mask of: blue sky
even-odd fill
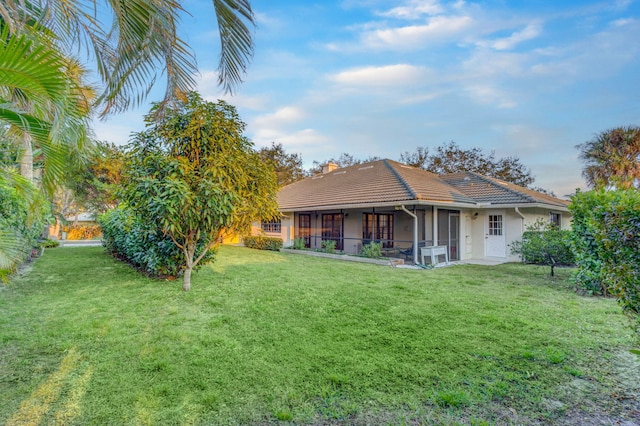
[[[576,187],[585,188],[576,145],[592,138],[596,133],[617,126],[640,125],[640,6],[637,1],[484,1],[354,0],[313,2],[252,0],[257,20],[255,55],[244,83],[233,97],[224,96],[215,83],[219,44],[210,0],[190,0],[181,2],[192,15],[184,18],[183,33],[196,53],[200,73],[198,90],[209,100],[221,98],[236,106],[247,127],[247,135],[259,147],[281,142],[288,152],[301,154],[306,165],[348,152],[358,158],[377,156],[397,160],[402,152],[415,150],[417,146],[435,147],[452,140],[464,148],[480,147],[487,152],[494,150],[497,156],[518,156],[532,171],[537,185],[554,191],[558,196],[573,193]],[[125,144],[131,132],[143,130],[142,117],[148,106],[96,123],[97,138]],[[149,101],[160,99],[161,90],[153,91]]]

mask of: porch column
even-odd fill
[[[434,206],[432,209],[432,223],[433,227],[432,232],[433,246],[438,246],[438,208]]]
[[[418,242],[418,219],[417,215],[408,210],[403,204],[399,208],[409,215],[413,217],[414,221],[413,246],[414,264],[418,264],[418,249],[419,251]]]

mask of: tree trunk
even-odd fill
[[[187,266],[184,271],[183,280],[183,288],[182,286],[183,291],[189,291],[190,289],[191,280],[192,266]]]
[[[22,177],[29,180],[29,182],[33,182],[34,178],[33,165],[33,152],[32,141],[31,137],[28,133],[24,132],[22,136],[22,146],[23,154],[20,160],[20,173]]]

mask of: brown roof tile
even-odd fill
[[[424,202],[466,204],[474,206],[479,202],[489,202],[499,204],[541,203],[566,206],[564,201],[533,191],[476,174],[454,174],[442,176],[386,159],[335,170],[328,173],[307,178],[281,188],[278,194],[278,202],[281,210],[301,210],[347,206],[371,206],[383,203],[406,202],[426,203]]]
[[[468,196],[481,203],[488,202],[495,205],[518,204],[544,204],[561,207],[566,207],[569,202],[543,193],[519,186],[508,182],[471,172],[463,172],[451,174],[441,175],[440,178],[449,184],[455,187]]]

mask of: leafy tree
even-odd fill
[[[575,264],[575,259],[571,245],[571,231],[561,230],[555,225],[540,219],[534,223],[529,225],[523,234],[522,239],[511,244],[511,253],[519,255],[524,263],[543,265],[547,265],[551,267],[550,275],[554,277],[554,269],[556,265],[564,265],[569,266]]]
[[[222,101],[216,103],[206,102],[196,93],[191,92],[185,102],[170,109],[157,121],[156,109],[160,107],[157,103],[146,118],[148,129],[136,135],[131,146],[131,159],[125,170],[122,197],[128,207],[146,223],[153,223],[181,249],[184,256],[183,290],[190,290],[192,270],[203,258],[209,250],[218,244],[223,231],[246,232],[253,221],[274,218],[278,213],[275,195],[277,188],[275,174],[252,148],[253,144],[242,134],[245,128],[234,107]]]
[[[413,152],[406,151],[400,155],[400,162],[413,167],[425,169],[428,167],[430,160],[429,150],[428,147],[417,147],[415,151]]]
[[[87,156],[87,159],[79,164],[71,171],[67,180],[67,186],[72,190],[76,203],[88,210],[95,213],[103,213],[116,206],[118,201],[117,190],[121,183],[121,176],[125,166],[126,154],[124,149],[112,143],[98,141]]]
[[[277,178],[278,186],[284,186],[304,178],[306,174],[302,166],[303,161],[300,154],[287,154],[282,145],[272,142],[271,146],[261,148],[258,153],[263,161],[271,165],[275,171]]]
[[[611,129],[598,134],[591,140],[576,146],[580,151],[580,159],[584,162],[583,175],[589,185],[595,189],[608,187],[625,188],[640,188],[640,127],[629,126]]]
[[[429,147],[418,147],[415,152],[406,152],[400,155],[400,162],[427,170],[437,174],[455,173],[466,171],[474,172],[506,181],[528,188],[534,181],[531,171],[521,163],[518,157],[512,156],[497,159],[493,150],[487,155],[480,148],[462,149],[453,141],[437,147],[435,154],[429,154]]]

